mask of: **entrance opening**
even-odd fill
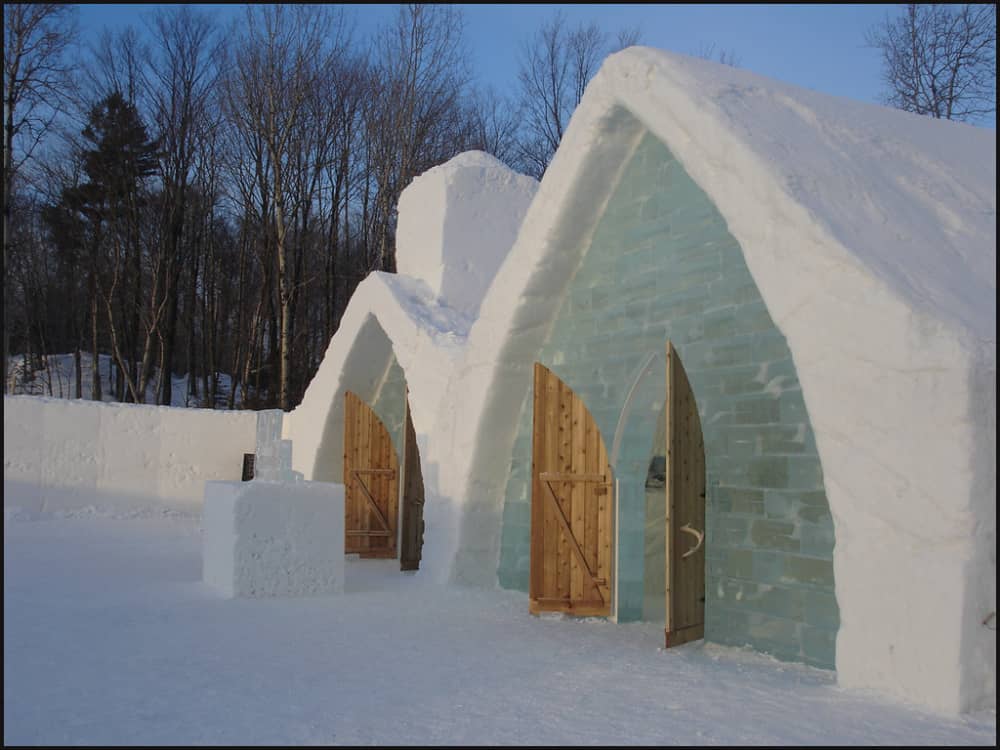
[[[423,539],[423,513],[424,491],[415,435],[407,400],[405,406],[404,458],[401,477],[398,457],[389,432],[382,421],[370,406],[352,391],[345,392],[344,427],[345,549],[346,554],[358,554],[362,559],[399,557],[401,570],[415,570],[419,568]]]
[[[667,376],[663,434],[665,446],[663,481],[665,518],[664,537],[665,646],[671,647],[704,637],[705,575],[705,514],[706,482],[704,445],[697,405],[687,376],[677,352],[668,340],[666,347]],[[654,448],[654,458],[650,465],[652,475],[657,456]],[[651,489],[647,478],[647,499]]]
[[[559,377],[537,362],[534,371],[530,562],[529,594],[531,612],[555,611],[588,616],[607,616],[611,614],[613,582],[612,529],[614,501],[612,475],[604,442],[597,424],[581,399]]]
[[[667,523],[666,502],[666,404],[659,413],[651,457],[648,466],[644,485],[645,499],[643,620],[664,623],[666,619],[666,527]]]
[[[418,570],[421,557],[424,533],[423,507],[424,503],[424,486],[416,437],[410,413],[408,395],[406,405],[406,416],[404,442],[404,457],[402,491],[402,506],[400,544],[400,569],[406,571]]]

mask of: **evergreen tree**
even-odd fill
[[[145,182],[157,171],[157,145],[150,137],[135,105],[114,90],[91,108],[87,125],[81,133],[86,144],[80,155],[86,182],[62,190],[60,205],[45,213],[55,243],[67,261],[80,256],[87,257],[87,294],[91,327],[91,347],[94,384],[90,398],[101,399],[100,381],[97,371],[101,328],[107,332],[117,365],[116,396],[121,399],[143,401],[145,395],[138,392],[136,364],[143,280],[141,210],[146,203]]]

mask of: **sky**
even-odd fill
[[[633,4],[460,4],[466,21],[466,39],[472,59],[473,70],[482,85],[491,85],[501,93],[514,92],[520,46],[561,8],[570,26],[595,22],[612,36],[622,29],[640,28],[642,44],[681,53],[696,54],[711,46],[735,55],[741,68],[825,93],[877,103],[882,87],[879,51],[865,46],[865,30],[898,11],[895,5],[831,4],[827,5]],[[142,29],[142,20],[155,6],[148,4],[80,4],[79,21],[86,37],[96,38],[104,26],[117,30],[130,23]],[[397,4],[351,5],[361,35],[371,33],[396,12]],[[195,4],[218,14],[221,21],[239,18],[244,6],[228,4]]]

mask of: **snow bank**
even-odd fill
[[[519,226],[538,188],[538,182],[530,177],[514,172],[492,156],[479,151],[463,153],[415,178],[400,196],[397,236],[397,272],[424,281],[435,295],[453,309],[474,317],[485,293],[514,241]]]
[[[565,288],[633,148],[647,130],[663,141],[717,206],[744,251],[748,266],[794,358],[820,454],[836,532],[835,577],[842,624],[837,641],[837,672],[843,685],[876,688],[950,712],[995,705],[995,632],[983,624],[995,607],[995,132],[817,94],[725,66],[635,47],[608,59],[586,91],[509,254],[485,298],[449,392],[462,404],[453,422],[442,429],[457,448],[441,477],[442,492],[464,509],[452,561],[454,577],[487,581],[496,569],[506,468],[519,406],[527,391],[531,362],[544,339]]]
[[[255,480],[247,482],[205,482],[203,519],[203,580],[229,597],[301,596],[340,593],[344,584],[344,489],[342,485],[311,482],[277,482]]]
[[[8,360],[8,393],[15,395],[27,395],[71,399],[76,397],[76,382],[75,355],[71,353],[45,355],[26,361],[23,355],[9,355]],[[207,392],[200,377],[194,381],[200,395],[196,398],[191,395],[189,374],[172,375],[172,407],[207,406]],[[101,383],[102,401],[114,402],[113,370],[117,367],[110,354],[100,354],[98,358],[98,371]],[[216,373],[215,408],[226,408],[232,386],[231,376],[224,373]],[[93,380],[93,356],[89,353],[81,351],[81,393],[88,397],[91,393]],[[158,368],[153,366],[146,390],[146,402],[155,403],[160,376]],[[234,397],[234,403],[238,409],[242,402],[242,394],[238,390]]]
[[[243,453],[254,452],[255,412],[231,412],[19,396],[4,396],[4,481],[19,485],[18,493],[5,493],[5,512],[27,514],[68,514],[94,512],[93,499],[96,495],[115,507],[103,510],[126,514],[157,509],[198,513],[202,502],[203,482],[207,479],[240,479]]]

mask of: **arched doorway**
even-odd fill
[[[353,393],[348,390],[345,394],[344,445],[345,524],[345,553],[357,553],[363,558],[395,558],[397,549],[398,507],[398,458],[388,430],[370,406]]]
[[[705,582],[705,515],[706,479],[704,445],[698,409],[689,380],[677,352],[668,340],[666,347],[665,460],[663,481],[665,497],[665,646],[671,647],[704,637]]]
[[[424,505],[424,487],[416,436],[410,413],[408,396],[407,394],[404,445],[404,459],[402,489],[402,504],[400,546],[400,570],[418,570],[422,552],[424,529],[423,511]]]
[[[529,595],[531,612],[555,611],[590,616],[607,616],[611,614],[613,585],[612,526],[614,502],[612,476],[604,441],[591,414],[582,401],[561,379],[537,361],[534,368],[534,383]]]
[[[405,405],[405,424],[403,473],[401,478],[398,456],[388,429],[372,408],[352,391],[345,393],[344,427],[345,552],[365,558],[400,558],[401,570],[415,570],[419,567],[423,538],[423,484],[415,435],[407,401]]]

